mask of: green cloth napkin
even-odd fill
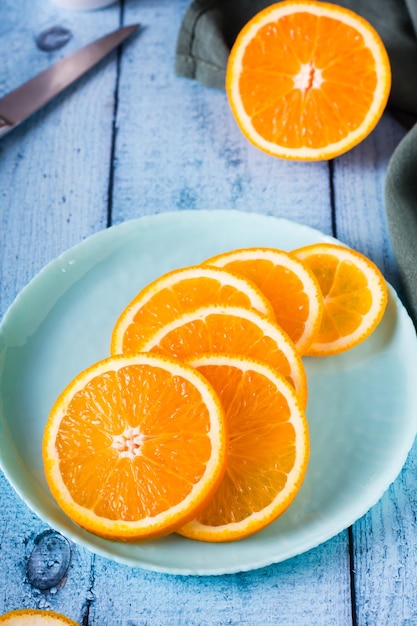
[[[333,3],[349,8],[361,15],[371,23],[379,33],[388,51],[392,70],[392,88],[388,106],[390,111],[410,130],[391,157],[386,178],[385,199],[387,218],[394,251],[399,267],[409,310],[417,325],[417,125],[413,128],[417,118],[417,0],[341,0]],[[271,0],[194,0],[186,12],[178,35],[175,70],[178,75],[194,79],[209,87],[224,89],[225,71],[230,50],[238,33],[247,21],[260,10],[271,4]]]

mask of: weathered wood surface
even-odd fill
[[[189,0],[129,0],[99,12],[75,13],[58,8],[46,0],[3,0],[0,39],[3,63],[0,72],[0,96],[66,54],[124,23],[142,22],[143,28],[139,35],[65,93],[0,143],[0,316],[22,288],[51,259],[96,231],[135,217],[171,210],[232,208],[289,218],[335,235],[373,258],[391,282],[398,287],[397,273],[387,231],[383,200],[384,177],[389,157],[405,132],[387,115],[363,144],[331,163],[292,163],[271,159],[248,144],[240,134],[230,114],[224,94],[173,75],[176,36]],[[416,481],[416,453],[414,449],[402,473],[379,503],[351,529],[304,555],[257,571],[218,577],[170,576],[119,565],[69,543],[69,565],[65,571],[66,543],[53,535],[42,535],[50,529],[18,499],[4,477],[0,474],[0,613],[19,607],[44,607],[63,612],[84,626],[151,626],[268,625],[371,626],[417,624],[415,541]],[[58,25],[72,32],[72,38],[60,49],[48,52],[38,49],[35,38],[46,29]]]

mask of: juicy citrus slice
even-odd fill
[[[234,271],[243,275],[257,285],[272,304],[276,320],[294,342],[302,355],[311,343],[320,326],[323,310],[323,300],[319,284],[314,275],[305,265],[290,254],[284,251],[271,248],[263,248],[258,247],[233,250],[208,259],[204,263]]]
[[[259,359],[277,369],[294,387],[302,405],[305,406],[307,401],[307,383],[305,370],[299,353],[286,333],[275,323],[254,310],[238,307],[217,305],[213,306],[201,307],[183,315],[158,330],[147,340],[137,347],[141,350],[170,355],[180,360],[184,360],[202,353],[226,353],[240,354]]]
[[[228,304],[253,308],[273,319],[274,314],[270,303],[258,288],[245,278],[222,269],[196,266],[175,270],[160,277],[141,290],[121,314],[114,327],[111,343],[111,353],[135,354],[138,342],[148,338],[153,331],[172,321],[179,315],[200,306],[215,304]]]
[[[1,616],[0,617],[0,623],[9,626],[79,626],[76,622],[55,611],[34,609],[20,609],[16,610],[13,610]]]
[[[182,535],[197,540],[218,542],[239,539],[250,535],[269,524],[283,513],[293,501],[299,490],[306,471],[309,453],[309,439],[307,421],[292,386],[272,368],[258,361],[243,356],[224,355],[202,355],[187,361],[204,375],[218,394],[225,412],[229,442],[228,454],[225,474],[215,494],[196,518],[178,531]]]
[[[156,355],[141,354],[132,357],[116,356],[101,361],[81,372],[58,397],[50,413],[44,433],[43,450],[45,474],[52,494],[65,513],[74,521],[91,532],[109,538],[124,540],[144,539],[168,533],[195,515],[194,511],[203,505],[218,485],[224,470],[226,451],[226,437],[223,411],[215,393],[204,377],[192,368],[169,358]]]
[[[236,39],[229,58],[226,76],[226,89],[232,112],[242,132],[254,145],[270,154],[286,159],[313,160],[330,159],[345,152],[360,142],[373,130],[385,108],[391,85],[391,73],[388,56],[380,37],[368,22],[350,10],[326,2],[289,0],[268,6],[247,23]]]
[[[325,243],[318,243],[294,250],[294,255],[310,268],[318,279],[324,298],[324,314],[320,328],[313,343],[307,353],[316,357],[334,354],[347,350],[359,344],[371,334],[382,318],[387,304],[387,286],[383,276],[374,263],[358,252],[343,246]]]

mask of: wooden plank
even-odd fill
[[[403,471],[378,504],[354,525],[352,531],[357,624],[376,626],[383,624],[413,624],[417,622],[417,602],[415,545],[415,512],[417,504],[417,492],[416,471],[417,451],[414,445]],[[406,131],[387,114],[371,136],[357,149],[340,158],[334,168],[337,229],[340,238],[364,253],[375,261],[393,285],[401,292],[396,264],[391,245],[385,217],[384,198],[385,173],[393,151]]]
[[[417,623],[417,577],[415,543],[416,539],[417,481],[417,450],[414,446],[400,475],[377,505],[354,526],[355,579],[356,593],[358,597],[357,614],[357,623],[372,626],[383,624],[402,624],[411,626]]]
[[[328,169],[326,163],[294,163],[272,158],[253,147],[239,131],[231,115],[225,93],[204,87],[197,83],[174,75],[174,58],[177,33],[189,0],[159,0],[144,0],[140,3],[127,3],[125,9],[125,23],[141,21],[143,30],[137,41],[126,51],[121,66],[112,222],[117,223],[142,215],[185,209],[235,209],[270,214],[295,220],[331,233]]]
[[[70,560],[68,567],[61,577],[56,569],[61,553],[49,543],[50,550],[39,551],[35,560],[37,546],[44,538],[42,533],[51,533],[50,529],[20,501],[2,473],[0,473],[0,490],[1,496],[0,519],[0,615],[7,611],[22,608],[36,608],[61,612],[80,623],[86,611],[91,586],[90,573],[92,556],[85,550],[67,542],[62,536],[58,535],[64,543],[68,543]],[[37,568],[35,572],[34,567],[27,569],[30,563]]]
[[[115,85],[116,81],[116,56],[114,52],[108,59],[25,123],[3,139],[0,145],[0,195],[1,199],[0,264],[0,316],[19,291],[41,267],[60,253],[94,232],[106,226]],[[29,0],[19,3],[7,0],[3,9],[8,16],[8,27],[2,35],[2,49],[12,52],[3,55],[7,62],[2,68],[1,89],[3,94],[72,51],[117,27],[119,23],[119,8],[93,13],[76,13],[63,10],[48,2],[36,5]],[[38,49],[34,40],[47,26],[61,24],[74,34],[66,46],[54,52],[44,52]]]
[[[385,173],[393,151],[405,134],[404,128],[387,113],[371,135],[362,144],[334,161],[334,198],[336,214],[336,237],[370,257],[380,268],[386,277],[395,287],[399,288],[396,264],[390,241],[385,213],[384,196]]]
[[[63,251],[106,225],[115,91],[117,71],[116,55],[114,54],[36,115],[0,142],[0,316],[4,312],[24,285],[49,261]],[[4,0],[2,4],[3,18],[0,25],[0,35],[3,61],[0,80],[0,94],[5,93],[72,51],[118,27],[121,13],[117,6],[102,12],[78,13],[63,10],[48,2],[34,3],[30,0]],[[63,612],[81,623],[87,608],[91,584],[90,553],[71,545],[71,559],[66,577],[58,586],[42,590],[31,584],[27,574],[27,565],[46,527],[15,494],[0,473],[1,506],[0,511],[0,613],[22,607],[50,608]],[[73,36],[64,48],[50,52],[41,51],[36,45],[36,36],[45,29],[58,24],[70,30]]]
[[[151,624],[157,626],[171,626],[176,623],[185,626],[210,626],[227,624],[231,626],[275,626],[279,624],[299,624],[305,626],[332,626],[336,624],[346,626],[351,623],[349,576],[345,563],[348,557],[345,534],[343,533],[319,548],[285,562],[251,572],[215,577],[195,577],[163,575],[111,564],[103,559],[96,559],[94,570],[94,592],[95,600],[90,609],[91,624],[108,624],[112,626],[138,626],[142,624]]]

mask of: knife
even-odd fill
[[[134,24],[117,30],[91,43],[53,65],[0,99],[0,137],[6,134],[32,115],[95,65],[139,28],[140,24]]]

